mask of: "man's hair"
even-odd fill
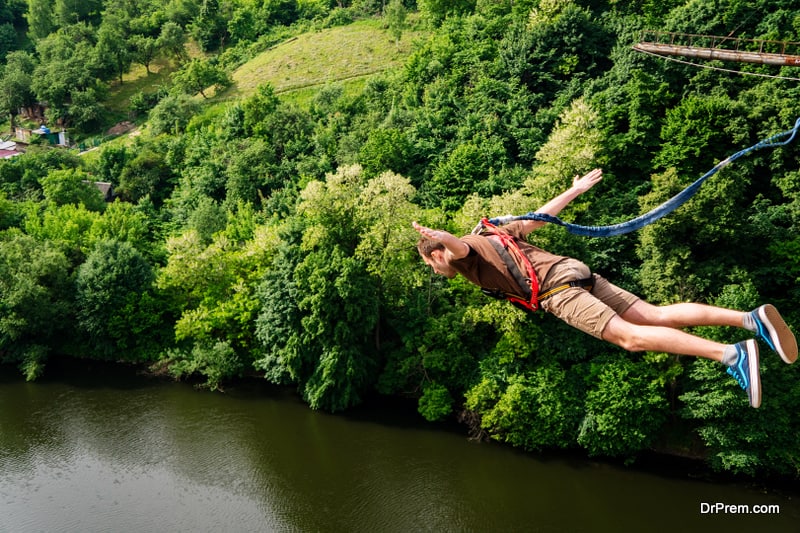
[[[445,249],[444,245],[440,242],[434,241],[425,237],[421,237],[417,243],[417,249],[420,255],[427,258],[430,258],[433,251],[436,250],[443,250]]]

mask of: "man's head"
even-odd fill
[[[442,275],[450,279],[456,276],[457,272],[452,267],[449,263],[445,247],[442,243],[423,237],[418,240],[417,246],[418,252],[428,266],[432,268],[435,273]]]

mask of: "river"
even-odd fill
[[[129,368],[81,362],[80,369],[50,372],[34,383],[25,383],[14,369],[0,367],[0,532],[417,532],[617,532],[800,531],[800,489],[763,487],[688,476],[695,469],[679,467],[667,472],[565,455],[523,453],[497,444],[471,442],[459,428],[426,423],[409,408],[395,404],[358,409],[341,416],[312,411],[289,391],[251,380],[217,393],[198,390],[190,385],[140,376]]]

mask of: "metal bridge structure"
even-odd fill
[[[800,66],[800,42],[764,40],[693,34],[652,30],[644,30],[639,43],[632,48],[641,52],[663,56],[678,56],[708,60],[717,60],[783,66]]]

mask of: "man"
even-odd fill
[[[531,299],[533,309],[537,305],[584,332],[633,352],[653,351],[708,358],[726,364],[728,371],[747,393],[752,407],[760,407],[761,393],[758,346],[754,338],[731,345],[725,345],[684,332],[680,328],[692,326],[733,326],[750,330],[780,355],[784,362],[791,364],[797,359],[798,349],[795,337],[774,306],[766,304],[748,313],[696,303],[683,303],[655,306],[610,283],[577,260],[552,254],[527,243],[525,237],[545,222],[525,220],[512,223],[484,234],[473,234],[458,238],[448,232],[425,227],[414,222],[413,227],[421,234],[417,249],[424,260],[437,273],[453,279],[459,273],[489,293],[501,294],[516,302]],[[557,216],[571,201],[591,188],[602,179],[602,170],[596,169],[583,176],[574,178],[572,187],[545,204],[536,212]]]

